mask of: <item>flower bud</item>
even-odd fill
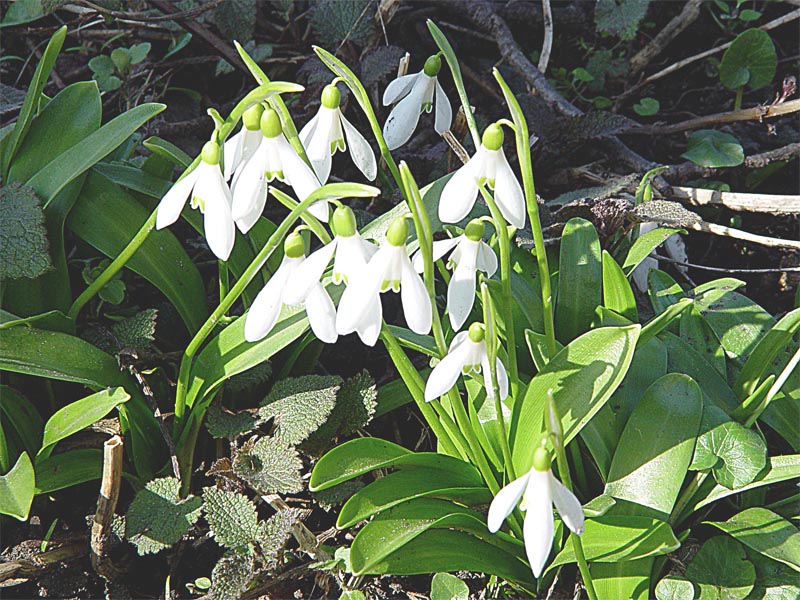
[[[388,229],[386,234],[386,238],[389,243],[394,246],[404,246],[409,232],[409,228],[406,218],[400,217],[394,220]]]
[[[243,115],[243,123],[245,128],[250,131],[258,130],[260,126],[260,122],[265,108],[260,104],[255,104],[246,110]]]
[[[337,207],[332,216],[332,226],[336,235],[340,237],[352,237],[357,232],[356,218],[351,208],[343,205],[338,207]]]
[[[479,343],[483,341],[485,337],[485,326],[481,323],[476,322],[471,324],[468,330],[468,335],[470,340],[475,343]]]
[[[486,149],[494,151],[498,150],[502,147],[504,139],[504,133],[501,126],[494,122],[485,129],[482,138],[482,144]]]
[[[284,242],[284,252],[287,257],[292,258],[300,258],[305,256],[305,243],[301,235],[296,232],[294,232],[287,236]]]
[[[426,61],[424,65],[424,72],[426,76],[433,77],[437,76],[441,68],[441,58],[437,55],[431,55]]]
[[[535,450],[533,458],[533,468],[540,472],[545,472],[551,469],[550,468],[552,458],[550,452],[544,447],[540,446]]]
[[[476,242],[481,240],[484,234],[485,229],[485,225],[483,221],[479,219],[474,219],[469,222],[466,227],[464,231],[464,236],[471,241]]]
[[[205,163],[213,165],[219,164],[220,158],[220,150],[219,146],[216,142],[211,141],[204,143],[201,153],[201,158]]]
[[[282,129],[279,116],[273,109],[268,108],[263,111],[260,123],[261,130],[264,137],[271,138],[277,137],[282,133]]]
[[[321,102],[324,107],[330,109],[335,109],[339,107],[340,103],[340,93],[336,85],[331,84],[326,86],[323,90],[321,97]]]

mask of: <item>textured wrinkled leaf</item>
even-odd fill
[[[770,84],[775,75],[778,64],[776,50],[771,38],[767,32],[759,29],[748,29],[737,36],[723,55],[719,68],[720,82],[728,88],[733,90],[745,85],[754,90],[764,87]]]
[[[430,600],[467,600],[470,592],[466,583],[457,577],[448,573],[437,573],[432,577],[431,585]]]
[[[595,24],[598,32],[614,35],[624,41],[632,40],[636,35],[640,23],[646,16],[650,0],[598,0],[595,6]]]
[[[259,536],[263,530],[263,524],[259,523],[255,505],[245,496],[237,492],[223,490],[213,487],[208,487],[203,489],[203,513],[210,526],[213,535],[217,542],[226,547],[233,549],[246,546]]]
[[[222,409],[219,405],[216,404],[211,406],[207,412],[205,420],[205,425],[212,437],[217,438],[228,438],[232,439],[238,436],[252,431],[257,425],[257,420],[255,415],[248,411],[232,412],[228,412]]]
[[[243,43],[252,39],[255,25],[257,6],[256,0],[228,0],[217,7],[213,13],[214,21],[224,38],[232,40],[237,40]]]
[[[346,40],[351,41],[361,46],[365,45],[376,31],[373,17],[375,8],[370,8],[371,0],[352,0],[345,2],[334,0],[322,0],[315,6],[311,21],[311,25],[319,40],[324,44],[335,48]]]
[[[211,577],[212,583],[210,595],[213,600],[235,600],[241,597],[242,592],[250,582],[255,575],[254,570],[254,557],[249,551],[237,552],[231,551],[222,556],[213,568]]]
[[[52,267],[47,234],[44,224],[44,214],[39,200],[33,188],[14,183],[0,187],[0,280],[22,278],[34,279]]]
[[[744,162],[744,151],[738,139],[732,135],[714,130],[698,130],[691,133],[688,140],[687,149],[681,156],[701,166],[710,168],[727,167],[734,167],[740,165]]]
[[[18,458],[16,463],[9,472],[0,476],[0,513],[11,516],[21,521],[26,521],[35,492],[35,478],[34,469],[28,454],[24,452]]]
[[[266,565],[268,569],[274,569],[277,565],[281,563],[280,557],[280,553],[292,533],[294,525],[298,522],[298,511],[291,509],[284,509],[278,511],[269,518],[264,525],[263,533],[259,536],[258,543],[262,554],[266,561]]]
[[[129,507],[125,517],[125,538],[136,546],[139,555],[157,552],[178,542],[200,516],[202,499],[191,495],[184,499],[179,497],[180,483],[175,477],[166,477],[153,480],[147,483],[144,489],[139,491]]]
[[[313,497],[319,506],[327,512],[342,506],[352,495],[364,487],[363,482],[356,480],[351,480],[315,493]]]
[[[389,45],[382,45],[366,51],[362,57],[361,66],[361,80],[366,87],[386,81],[390,76],[394,77],[397,71],[397,67],[401,58],[405,55],[405,50],[397,46]]]
[[[755,581],[755,569],[753,564],[747,560],[745,551],[741,544],[731,538],[723,536],[717,536],[706,541],[687,568],[686,573],[686,578],[696,584],[700,589],[700,600],[743,600],[748,597],[753,588]]]
[[[274,419],[274,437],[288,445],[297,444],[304,440],[326,420],[334,407],[342,381],[338,376],[327,377],[311,375],[301,377],[284,379],[275,384],[259,410],[259,417],[261,422]]]
[[[262,495],[273,493],[296,493],[303,489],[301,474],[303,465],[296,450],[281,440],[269,437],[265,437],[252,444],[245,444],[235,455],[233,462],[233,468],[237,475],[244,479],[255,490]]]

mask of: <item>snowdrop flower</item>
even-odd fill
[[[335,235],[332,241],[312,253],[296,270],[284,291],[284,300],[290,304],[298,303],[308,294],[308,290],[319,282],[331,259],[335,253],[332,278],[334,284],[346,283],[355,279],[363,272],[369,260],[377,250],[377,246],[361,238],[357,230],[355,216],[348,206],[340,206],[333,212],[332,223]]]
[[[467,216],[474,205],[479,191],[479,186],[486,182],[494,192],[494,198],[501,213],[510,224],[519,229],[524,226],[526,217],[524,193],[505,156],[502,146],[504,138],[502,127],[496,123],[486,128],[482,137],[481,146],[469,161],[457,170],[444,187],[440,198],[439,211],[440,220],[447,223],[457,223]]]
[[[544,447],[538,447],[534,455],[533,466],[529,472],[509,483],[499,491],[490,505],[487,522],[489,531],[495,534],[521,498],[520,509],[526,512],[523,528],[523,534],[526,552],[534,576],[538,578],[541,574],[551,550],[554,533],[554,520],[552,510],[554,504],[564,523],[569,529],[578,535],[582,535],[584,528],[584,514],[580,503],[573,493],[569,490],[554,477],[550,468],[551,459],[550,454]]]
[[[291,185],[298,199],[302,201],[321,186],[311,168],[300,158],[284,136],[279,117],[273,109],[267,107],[260,118],[261,139],[258,147],[253,154],[241,168],[232,187],[233,202],[232,209],[233,217],[242,232],[247,232],[257,221],[263,211],[267,197],[268,183],[276,179]],[[327,202],[320,201],[311,205],[309,212],[319,219],[327,222],[328,218]]]
[[[351,158],[355,164],[368,180],[373,181],[377,175],[377,165],[374,153],[366,140],[344,116],[340,109],[340,92],[335,85],[329,85],[324,88],[321,98],[321,105],[318,112],[309,123],[305,125],[298,135],[306,150],[307,155],[320,182],[324,184],[330,175],[332,156],[337,150],[345,151],[349,145]]]
[[[244,336],[247,341],[252,342],[262,339],[271,331],[277,320],[283,305],[304,304],[311,328],[317,338],[326,343],[334,343],[338,338],[335,326],[336,309],[330,297],[319,281],[308,286],[302,297],[288,301],[285,292],[287,284],[305,261],[305,244],[299,233],[295,232],[286,237],[284,244],[284,258],[277,270],[256,297],[246,316],[244,331]]]
[[[420,277],[415,271],[407,254],[406,241],[409,229],[406,219],[398,218],[390,225],[383,243],[360,274],[349,281],[339,304],[336,322],[337,331],[341,336],[357,331],[363,343],[374,346],[381,329],[382,313],[380,293],[390,290],[400,292],[403,309],[408,326],[416,333],[425,334],[430,333],[432,321],[432,306],[426,289]]]
[[[450,128],[452,120],[452,111],[449,101],[437,79],[441,66],[441,60],[438,55],[433,55],[426,60],[423,70],[417,73],[402,76],[392,81],[385,90],[382,99],[384,106],[396,103],[384,125],[383,134],[389,150],[397,149],[408,141],[416,128],[421,112],[431,112],[435,100],[436,109],[434,128],[440,135]]]
[[[260,121],[265,108],[260,104],[256,104],[245,111],[242,118],[243,125],[240,132],[230,137],[225,143],[223,148],[224,164],[224,179],[229,182],[233,176],[241,174],[241,169],[256,151],[263,136],[260,131]]]
[[[431,401],[445,394],[455,385],[458,378],[462,373],[466,375],[472,372],[478,373],[483,372],[485,386],[488,398],[494,398],[494,394],[489,365],[489,361],[485,343],[485,326],[480,323],[473,323],[468,330],[457,334],[453,340],[446,356],[435,366],[428,379],[425,390],[425,401]],[[496,372],[501,401],[508,397],[508,390],[509,386],[507,373],[502,363],[498,357],[496,364]]]
[[[200,209],[204,216],[204,230],[207,243],[214,254],[221,260],[227,260],[233,248],[235,237],[235,227],[231,212],[231,193],[224,179],[220,166],[220,147],[215,141],[205,143],[201,153],[201,159],[197,167],[176,182],[158,204],[156,219],[156,229],[161,229],[174,223],[179,217],[187,201],[191,196],[191,207]]]
[[[485,227],[483,221],[477,219],[468,223],[463,235],[450,239],[433,242],[433,261],[438,260],[455,247],[446,266],[454,271],[448,287],[447,308],[452,327],[456,332],[462,327],[473,307],[475,298],[476,272],[479,268],[490,278],[497,270],[497,259],[494,252],[482,239]],[[424,272],[424,263],[421,251],[417,251],[412,262],[417,272]]]
[[[635,286],[643,293],[647,292],[648,286],[648,275],[650,271],[659,267],[658,259],[647,256],[633,271],[631,276]],[[668,257],[680,263],[688,263],[688,256],[686,247],[679,234],[674,234],[663,241],[663,248]],[[643,235],[648,232],[658,228],[660,224],[653,222],[646,222],[639,225],[639,236]],[[677,265],[678,269],[685,273],[687,270],[686,266]]]

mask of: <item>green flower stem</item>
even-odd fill
[[[80,311],[125,265],[145,241],[155,226],[157,210],[153,210],[149,217],[127,245],[120,253],[103,271],[78,297],[71,306],[67,314],[68,318],[75,321]]]
[[[710,470],[697,471],[694,476],[690,481],[688,485],[683,489],[674,506],[669,519],[670,526],[675,527],[686,517],[683,513],[688,505],[690,504],[699,490],[710,474]]]
[[[734,104],[734,110],[737,111],[741,109],[743,97],[744,86],[740,86],[736,91],[736,94]]]
[[[228,266],[226,261],[218,260],[219,284],[219,297],[220,303],[227,294],[229,290],[229,271]]]
[[[301,218],[308,227],[317,237],[323,244],[327,244],[332,241],[330,235],[320,221],[309,212],[301,213]],[[272,188],[273,196],[287,208],[291,211],[298,206],[298,202],[278,189]]]
[[[550,274],[535,189],[530,151],[528,127],[518,102],[498,70],[494,69],[493,74],[501,88],[515,124],[515,136],[516,146],[526,201],[526,205],[534,240],[536,258],[539,270],[543,304],[543,314],[545,333],[548,351],[552,358],[557,352],[554,324],[554,314]]]
[[[763,401],[758,406],[754,407],[753,412],[749,415],[743,425],[749,428],[753,426],[757,420],[763,413],[791,375],[797,367],[800,362],[800,347],[788,362],[777,378],[773,382]]]

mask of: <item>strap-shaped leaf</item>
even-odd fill
[[[11,516],[21,521],[26,521],[35,492],[35,476],[33,466],[27,453],[22,452],[16,463],[9,472],[0,476],[0,513]]]
[[[618,313],[632,322],[638,322],[638,315],[635,298],[631,286],[622,269],[614,259],[607,251],[603,250],[602,255],[603,301],[605,307]]]
[[[377,438],[367,437],[351,440],[334,448],[320,459],[314,467],[309,483],[309,490],[314,492],[326,489],[375,469],[392,466],[398,458],[411,454],[411,451],[391,442]]]
[[[45,458],[37,457],[35,464],[36,478],[36,494],[44,494],[63,489],[101,478],[103,465],[103,450],[94,448],[78,449],[65,451]]]
[[[588,221],[578,218],[573,218],[568,221],[564,228],[560,248],[558,293],[556,305],[556,329],[558,340],[563,343],[567,343],[589,330],[595,313],[595,308],[601,304],[602,282],[602,273],[600,243],[594,226]]]
[[[677,233],[687,233],[682,229],[659,227],[659,228],[649,231],[637,238],[631,246],[623,263],[622,268],[626,275],[629,276],[635,268],[659,246],[670,237]]]

